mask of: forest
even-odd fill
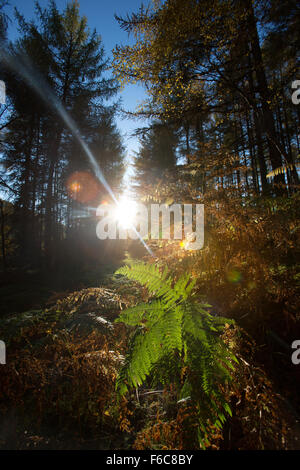
[[[95,0],[90,15],[82,14],[85,2],[52,0],[23,2],[0,0],[0,450],[54,450],[149,451],[300,450],[300,310],[299,293],[300,88],[299,55],[300,8],[297,0],[160,0],[116,2],[109,20],[120,32],[111,51],[105,47],[102,31],[92,28],[93,16],[106,8]],[[143,90],[144,99],[126,107],[122,98],[131,86]],[[138,144],[132,148],[123,133],[127,122],[132,122],[131,136]],[[25,2],[32,5],[33,17],[22,13]]]

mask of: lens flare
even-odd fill
[[[238,283],[242,280],[242,276],[241,272],[236,269],[231,269],[227,274],[227,280],[231,283]]]
[[[75,182],[71,184],[70,187],[71,191],[76,193],[81,189],[81,185],[79,183]]]
[[[114,202],[118,205],[117,199],[113,191],[107,181],[95,157],[86,143],[80,135],[80,131],[75,122],[65,108],[62,103],[57,97],[44,78],[33,66],[28,56],[24,55],[16,57],[7,53],[5,49],[0,49],[0,59],[14,72],[18,75],[21,75],[27,83],[44,101],[48,105],[57,113],[68,128],[81,147],[87,158],[91,166],[96,177],[106,190]],[[155,256],[150,248],[141,237],[138,237],[150,255],[155,258]]]
[[[123,229],[130,229],[134,224],[136,216],[137,206],[136,202],[126,197],[123,197],[119,202],[114,212],[114,218]]]
[[[79,202],[84,204],[94,202],[98,199],[101,187],[98,181],[91,173],[87,172],[75,172],[69,177],[66,184],[69,196]]]

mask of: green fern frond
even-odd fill
[[[129,264],[117,270],[115,274],[120,274],[125,276],[130,279],[135,281],[146,287],[150,293],[154,295],[158,298],[163,298],[164,301],[167,307],[175,303],[188,297],[196,281],[190,282],[190,275],[184,274],[173,286],[173,280],[169,273],[167,266],[162,271],[158,265],[145,263],[140,261],[134,262],[131,261]]]
[[[149,322],[150,319],[154,317],[156,318],[161,315],[164,311],[160,300],[158,299],[148,303],[142,303],[136,306],[127,309],[123,311],[115,321],[116,322],[122,322],[132,326],[137,326],[144,322]]]
[[[231,379],[231,374],[234,369],[233,363],[238,361],[223,342],[221,336],[225,326],[234,322],[225,318],[212,316],[206,309],[207,305],[193,301],[192,292],[195,282],[191,280],[189,274],[184,274],[175,283],[167,268],[163,269],[156,265],[138,261],[121,268],[115,273],[124,275],[146,287],[157,298],[149,303],[141,303],[122,312],[117,321],[137,328],[132,338],[126,359],[117,379],[116,388],[120,395],[124,394],[132,387],[138,387],[149,377],[164,384],[177,382],[179,403],[191,400],[198,410],[199,442],[202,446],[207,444],[207,430],[212,424],[220,429],[225,421],[225,413],[231,416],[231,410],[220,389],[220,385],[225,386]]]
[[[153,264],[147,264],[139,261],[134,263],[132,262],[116,271],[115,275],[116,274],[121,274],[125,276],[129,279],[136,281],[147,288],[150,293],[154,294],[158,297],[168,296],[168,294],[171,290],[172,279],[168,277],[168,272],[167,268],[162,272],[160,272],[159,267]]]

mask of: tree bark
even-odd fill
[[[261,119],[263,128],[265,132],[268,144],[270,161],[273,171],[282,166],[282,155],[285,156],[276,135],[275,123],[273,114],[270,107],[271,99],[266,77],[263,61],[257,28],[257,24],[251,0],[245,0],[248,13],[248,23],[250,43],[257,83],[257,90],[259,94],[261,103]],[[281,194],[285,192],[286,186],[284,175],[280,174],[274,177],[275,188],[276,194]]]

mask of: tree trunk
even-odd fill
[[[266,78],[257,29],[257,25],[251,0],[246,0],[246,4],[248,12],[248,21],[249,35],[253,60],[257,83],[257,88],[261,101],[261,117],[262,125],[266,135],[268,144],[270,160],[273,171],[274,170],[282,166],[282,160],[281,156],[285,154],[279,143],[276,134],[274,117],[269,105],[271,101],[269,90]],[[275,190],[277,194],[282,194],[286,187],[284,175],[280,174],[274,177],[274,181],[276,186]]]

